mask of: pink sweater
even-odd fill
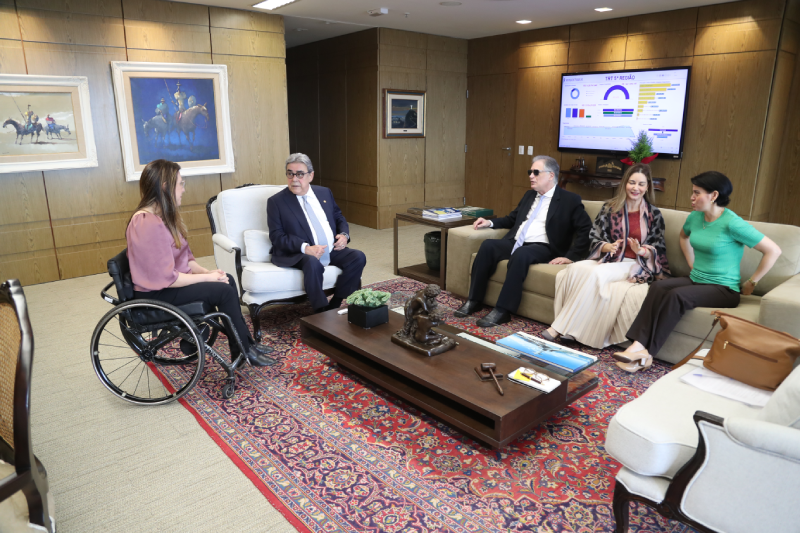
[[[179,250],[174,247],[174,239],[166,226],[158,216],[144,212],[139,212],[133,216],[126,231],[127,249],[132,279],[135,291],[142,292],[159,291],[172,285],[178,278],[178,273],[191,274],[189,262],[195,260],[186,240],[180,236],[181,246]]]

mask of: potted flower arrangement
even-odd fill
[[[654,160],[658,155],[658,153],[653,154],[653,149],[652,142],[645,131],[640,131],[637,136],[636,139],[631,141],[631,149],[627,158],[621,160],[621,162],[630,166],[639,163],[643,163],[647,164]]]
[[[361,289],[351,294],[346,300],[348,304],[348,320],[349,322],[367,329],[382,324],[387,323],[389,319],[387,303],[391,296],[390,292],[376,291],[369,289]]]

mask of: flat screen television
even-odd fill
[[[627,153],[639,132],[644,130],[652,140],[654,151],[664,157],[678,159],[682,156],[687,97],[690,77],[690,67],[667,68],[562,74],[560,118],[558,150],[563,151],[596,152],[619,154]]]

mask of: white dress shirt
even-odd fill
[[[315,215],[322,226],[328,241],[328,252],[333,251],[335,239],[326,215],[319,201],[310,186],[305,196],[308,197],[308,203],[313,210]],[[303,196],[297,195],[296,197],[302,209],[313,236],[315,245],[319,245],[319,239],[305,209],[305,203]],[[308,243],[301,244],[301,253],[305,253],[305,250]]]
[[[538,194],[525,218],[520,225],[514,239],[518,239],[526,224],[528,219],[532,214],[536,208],[539,202],[545,202],[534,220],[531,224],[525,237],[524,242],[536,242],[549,243],[545,228],[547,213],[555,190],[555,186],[543,194]]]

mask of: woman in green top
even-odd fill
[[[688,216],[680,234],[680,245],[691,271],[688,277],[671,278],[653,283],[638,315],[625,336],[633,342],[624,352],[618,352],[613,355],[622,369],[632,372],[652,365],[652,355],[656,355],[685,312],[696,307],[731,308],[739,306],[740,294],[751,295],[758,281],[770,270],[782,252],[778,246],[725,206],[729,203],[733,188],[729,179],[719,172],[709,171],[692,178],[693,187],[691,200],[694,211]],[[740,265],[745,246],[753,248],[764,254],[757,269],[747,281],[740,285]]]

